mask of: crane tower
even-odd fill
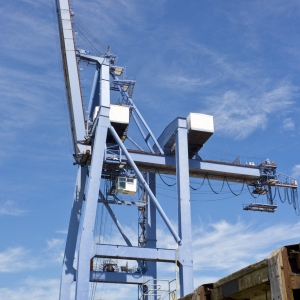
[[[107,51],[104,55],[92,55],[87,51],[76,48],[74,39],[73,14],[70,8],[69,0],[56,0],[62,57],[74,152],[74,162],[78,167],[75,188],[62,269],[60,293],[60,300],[69,300],[71,285],[75,280],[75,300],[87,300],[89,296],[90,282],[100,282],[130,284],[136,284],[142,287],[142,299],[155,299],[159,297],[155,288],[157,277],[157,267],[160,262],[177,264],[179,271],[180,297],[194,291],[193,280],[193,266],[189,177],[207,178],[248,184],[256,193],[269,193],[270,186],[283,186],[277,177],[276,165],[267,160],[259,166],[245,165],[238,163],[223,163],[201,160],[197,153],[214,132],[213,117],[205,114],[191,113],[185,118],[177,118],[166,127],[157,139],[131,98],[136,81],[123,78],[124,68],[116,64],[116,56]],[[174,228],[156,195],[156,172],[176,175],[177,189],[178,229]],[[99,203],[104,205],[124,240],[127,246],[100,243],[95,241],[94,234],[97,207]],[[139,223],[141,228],[137,247],[133,245],[112,209],[112,205],[136,206],[140,213]],[[78,66],[79,61],[86,62],[96,68],[87,112],[84,113]],[[157,248],[156,223],[156,214],[158,212],[176,243],[177,247],[173,249]],[[145,146],[141,146],[130,137],[128,130],[130,122],[134,122],[139,130]],[[118,268],[113,259],[135,260],[138,266],[135,270],[126,267]],[[138,201],[123,201],[121,195],[135,195],[138,190],[140,194]],[[110,96],[112,91],[120,93],[121,101],[117,104],[111,103]],[[296,190],[297,182],[285,182],[284,187]],[[104,259],[100,268],[95,268],[95,261],[99,258]],[[136,149],[130,149],[125,145],[125,141],[131,142]],[[247,208],[254,210],[255,205]]]

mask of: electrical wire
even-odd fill
[[[190,185],[189,185],[192,190],[195,191],[200,189],[203,185],[205,181],[206,177],[206,175],[205,175],[201,184],[199,187],[200,188],[195,188]]]
[[[156,172],[159,176],[163,183],[168,186],[171,187],[175,185],[176,185],[177,182],[176,182],[173,184],[169,184],[165,182],[160,173],[156,170]]]
[[[250,194],[254,199],[257,199],[260,195],[259,194],[255,197],[251,191],[250,192],[249,186],[247,183],[247,187]]]
[[[190,200],[190,201],[195,202],[211,202],[220,201],[236,197],[235,195],[227,197],[218,199],[203,200],[191,199]],[[159,195],[169,198],[176,200],[178,198],[176,197],[167,195],[160,193],[156,193]],[[245,192],[241,194],[247,193]]]
[[[221,189],[217,192],[212,188],[210,181],[208,176],[206,176],[207,180],[212,191],[216,194],[218,194],[222,192],[224,186],[225,180],[225,176],[223,180]]]
[[[232,190],[230,186],[227,177],[226,180],[228,186],[230,190],[233,195],[237,196],[241,195],[242,191],[243,193],[245,183],[245,179],[243,182],[243,185],[240,192],[237,194]]]
[[[99,46],[105,51],[103,52],[106,52],[106,48],[105,47],[94,34],[90,31],[78,17],[79,16],[74,16],[74,17],[76,21],[90,36],[98,45]]]

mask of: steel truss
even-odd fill
[[[73,141],[75,162],[78,166],[77,176],[62,270],[59,300],[70,300],[71,285],[75,280],[75,300],[88,300],[90,282],[103,282],[145,285],[146,282],[154,282],[157,278],[157,262],[166,262],[178,264],[179,270],[180,297],[194,291],[193,280],[193,266],[189,177],[208,177],[219,180],[224,178],[228,181],[252,184],[261,180],[263,168],[235,164],[223,164],[193,159],[201,147],[192,143],[192,132],[188,130],[186,118],[178,118],[168,125],[157,140],[131,98],[135,82],[120,79],[123,68],[115,65],[115,56],[108,52],[102,56],[92,56],[86,51],[76,49],[73,36],[72,15],[68,0],[56,0],[63,62]],[[156,196],[156,185],[155,174],[158,170],[162,174],[176,174],[177,185],[178,229],[174,228]],[[120,92],[123,106],[129,108],[131,118],[136,124],[148,148],[147,152],[127,136],[127,128],[120,128],[118,124],[110,120],[111,103],[110,98],[111,90]],[[95,243],[94,238],[95,222],[98,203],[103,203],[123,238],[127,246],[112,245]],[[134,247],[111,208],[112,204],[137,206],[142,212],[141,217],[142,230],[138,247]],[[137,179],[143,193],[143,201],[121,201],[113,191],[118,174],[123,174],[127,171]],[[78,68],[78,60],[91,63],[96,69],[86,118],[83,109]],[[136,272],[118,272],[113,264],[107,265],[100,271],[93,269],[94,258],[121,259],[137,260],[138,268]],[[176,243],[178,249],[157,249],[156,222],[156,212],[158,212]],[[127,149],[124,142],[127,137],[140,150],[134,151]],[[111,178],[109,193],[100,190],[101,183]],[[95,116],[96,107],[100,108]]]

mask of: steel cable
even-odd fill
[[[233,195],[237,196],[241,195],[242,191],[243,193],[245,183],[245,179],[243,182],[243,185],[240,192],[237,194],[232,190],[230,186],[227,178],[225,177],[227,184],[230,190]]]
[[[261,195],[257,194],[259,195],[255,197],[254,195],[253,197],[253,195],[249,188],[249,186],[247,183],[247,187],[250,194],[254,199],[256,199]]]
[[[207,180],[212,191],[216,194],[218,194],[222,192],[224,185],[225,181],[225,177],[223,180],[222,186],[220,190],[221,191],[216,192],[212,187],[210,183],[209,177],[206,175]]]
[[[190,185],[189,185],[191,189],[195,191],[200,189],[203,185],[206,178],[206,175],[205,175],[201,184],[199,188],[195,188]]]
[[[165,182],[160,173],[156,170],[157,173],[164,184],[170,187],[174,186],[174,184],[175,186],[177,182],[176,182],[173,184],[169,184]]]

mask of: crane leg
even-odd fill
[[[93,238],[99,192],[104,156],[108,126],[110,125],[109,118],[109,108],[101,106],[95,137],[88,185],[82,223],[82,231],[79,246],[76,280],[75,300],[84,300],[88,299],[89,293],[90,265],[90,261],[94,254],[94,240]]]
[[[72,282],[74,282],[75,278],[76,271],[73,266],[74,260],[80,221],[80,217],[82,209],[82,205],[85,187],[88,167],[78,167],[77,177],[74,194],[74,199],[70,219],[65,249],[63,264],[61,278],[60,292],[59,296],[59,300],[70,300],[70,290]]]
[[[182,297],[194,291],[193,274],[193,261],[192,248],[191,225],[190,195],[189,178],[188,148],[186,120],[179,120],[178,127],[176,134],[176,170],[177,182],[178,204],[178,229],[181,240],[178,246],[179,257],[178,261],[179,267],[180,295]]]

